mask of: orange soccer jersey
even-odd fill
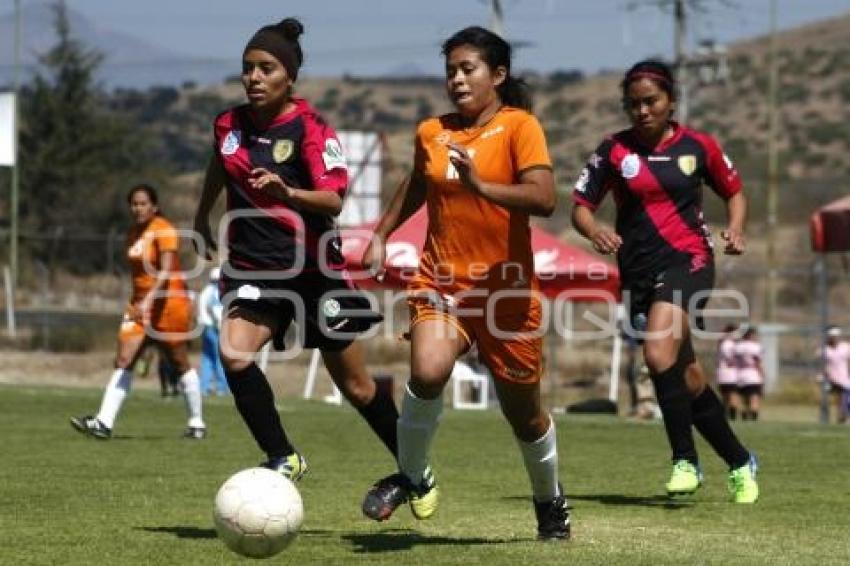
[[[462,128],[457,114],[450,114],[424,121],[418,128],[416,140],[415,170],[426,179],[429,228],[420,266],[419,282],[430,287],[436,282],[441,292],[453,293],[473,288],[485,289],[491,292],[502,289],[536,289],[528,214],[503,208],[477,195],[462,184],[454,167],[449,160],[447,143],[452,142],[464,146],[470,155],[482,180],[502,184],[518,184],[521,172],[538,167],[552,168],[542,128],[536,118],[525,110],[504,106],[486,125],[474,128]]]
[[[161,254],[165,252],[173,252],[177,254],[179,250],[179,238],[172,224],[160,216],[156,216],[144,227],[133,226],[127,234],[127,257],[131,272],[132,290],[130,305],[125,313],[121,328],[120,337],[125,338],[144,334],[145,330],[140,321],[135,318],[130,307],[143,299],[152,288],[161,269]],[[190,324],[191,308],[185,281],[180,274],[179,260],[176,256],[171,270],[175,273],[160,292],[163,297],[156,300],[151,315],[151,324],[154,330],[176,335],[187,332]]]
[[[479,196],[463,185],[449,158],[448,142],[464,146],[474,162],[479,176],[484,181],[510,185],[519,184],[521,173],[534,168],[552,168],[542,128],[534,116],[517,108],[503,107],[486,125],[476,128],[462,128],[456,114],[429,119],[421,124],[417,132],[415,164],[416,172],[426,180],[429,221],[428,232],[418,273],[409,286],[412,324],[435,319],[444,320],[460,331],[468,343],[477,343],[480,357],[498,379],[528,383],[538,381],[542,370],[541,305],[534,293],[539,289],[533,268],[529,214],[506,209]],[[513,296],[498,299],[493,293],[508,292]]]

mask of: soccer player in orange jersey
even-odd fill
[[[402,502],[408,501],[416,518],[429,518],[436,509],[438,488],[428,465],[428,455],[442,407],[442,394],[456,359],[477,344],[480,359],[492,373],[501,407],[514,432],[531,481],[540,539],[568,539],[571,529],[566,499],[560,486],[554,422],[540,404],[540,381],[542,368],[541,306],[533,265],[529,216],[549,216],[556,207],[553,174],[543,130],[531,112],[526,84],[511,75],[511,47],[499,36],[477,26],[457,32],[443,44],[447,92],[456,112],[424,120],[416,130],[414,170],[400,188],[376,228],[375,239],[365,252],[364,264],[380,270],[386,255],[384,243],[390,234],[424,204],[428,206],[429,224],[421,264],[409,287],[412,350],[410,379],[406,388],[398,428],[399,472],[377,482],[365,497],[363,511],[370,518],[385,521]]]
[[[173,225],[159,214],[157,191],[149,185],[141,184],[130,189],[127,199],[134,223],[127,235],[127,257],[131,270],[133,292],[123,318],[119,333],[115,369],[104,393],[100,409],[97,415],[71,418],[71,424],[76,430],[100,439],[110,439],[116,418],[131,387],[134,363],[149,342],[155,343],[171,365],[180,372],[182,389],[186,399],[189,424],[183,436],[192,439],[205,438],[206,429],[202,416],[202,405],[199,379],[195,369],[189,363],[187,347],[192,308],[185,281],[181,276],[178,257],[179,239]]]

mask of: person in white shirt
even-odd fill
[[[737,344],[735,349],[737,362],[737,375],[738,391],[743,401],[742,420],[758,420],[764,381],[762,365],[763,349],[758,340],[756,328],[749,328]]]
[[[229,393],[229,389],[218,349],[220,328],[223,308],[220,298],[219,286],[220,268],[216,267],[209,272],[209,281],[200,294],[197,302],[198,322],[203,328],[200,370],[201,390],[204,395],[208,395],[214,387],[217,395],[225,395]]]
[[[736,346],[737,346],[736,325],[729,324],[724,329],[724,333],[718,344],[716,378],[723,402],[730,420],[735,420],[740,407],[741,400],[738,394]]]
[[[830,385],[831,393],[836,409],[836,418],[839,425],[848,421],[848,396],[850,396],[850,343],[840,340],[842,332],[840,328],[833,326],[827,329],[827,341],[822,354],[824,365],[824,374]]]

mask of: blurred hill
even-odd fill
[[[783,189],[782,215],[799,221],[813,207],[847,192],[850,157],[850,14],[779,33],[781,170]],[[297,84],[298,93],[308,99],[338,129],[372,129],[386,133],[390,158],[387,183],[395,184],[395,174],[412,162],[411,140],[416,122],[429,115],[450,111],[440,78],[366,78],[344,77],[337,79],[304,79]],[[741,170],[754,201],[754,220],[758,220],[766,159],[768,40],[767,36],[729,45],[730,78],[724,83],[698,87],[692,98],[690,125],[715,134]],[[534,90],[536,111],[546,130],[560,188],[567,190],[585,159],[605,135],[628,125],[620,107],[619,72],[585,77],[581,73],[564,71],[548,75],[526,75]],[[117,110],[135,113],[140,123],[154,127],[163,143],[163,158],[184,174],[202,169],[209,153],[211,119],[220,111],[243,100],[241,87],[236,78],[220,86],[197,88],[161,88],[145,91],[119,90],[111,99]]]
[[[113,84],[117,74],[124,84],[142,86],[172,82],[177,85],[186,80],[218,82],[225,74],[219,61],[208,61],[169,50],[144,39],[144,30],[140,29],[138,35],[122,33],[96,23],[68,6],[68,18],[74,36],[104,55],[104,60],[97,78],[108,86]],[[21,61],[27,71],[32,71],[37,63],[39,54],[46,53],[55,43],[54,27],[55,17],[51,1],[28,1],[21,4],[22,39],[21,52]],[[12,82],[14,56],[14,14],[10,12],[0,17],[0,85]]]

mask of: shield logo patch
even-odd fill
[[[678,158],[677,162],[680,169],[685,175],[690,176],[695,172],[697,163],[695,155],[683,155]]]
[[[275,163],[281,163],[287,160],[293,154],[294,145],[292,140],[285,139],[281,140],[277,140],[272,147],[272,157]]]

